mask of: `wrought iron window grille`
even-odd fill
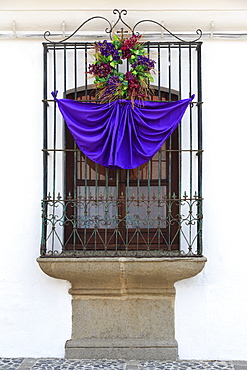
[[[185,41],[175,35],[158,22],[151,20],[141,20],[131,27],[122,19],[128,11],[116,9],[112,12],[118,16],[113,26],[106,18],[99,16],[92,17],[84,22],[69,36],[60,41],[50,41],[50,31],[45,32],[44,36],[47,42],[43,43],[44,51],[44,82],[43,101],[44,123],[43,156],[44,183],[43,187],[41,256],[74,257],[107,256],[160,257],[202,256],[202,107],[201,84],[201,31],[197,30],[197,38],[192,41]],[[160,27],[174,37],[174,41],[145,42],[146,51],[156,62],[155,82],[153,88],[155,93],[149,100],[172,101],[188,97],[195,93],[196,97],[178,128],[166,142],[158,153],[146,164],[134,170],[107,169],[91,161],[80,152],[59,114],[54,100],[48,98],[50,92],[58,90],[67,98],[84,101],[95,101],[95,89],[91,83],[87,74],[88,66],[92,61],[93,42],[72,42],[71,38],[87,23],[92,20],[104,20],[107,24],[106,33],[112,40],[113,33],[118,32],[123,37],[127,34],[138,34],[137,28],[141,23],[149,22]],[[116,29],[121,24],[121,30]],[[54,102],[53,106],[48,102]]]

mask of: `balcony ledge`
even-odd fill
[[[112,257],[100,258],[42,258],[37,259],[40,267],[46,274],[54,278],[62,279],[70,281],[73,287],[68,291],[72,294],[86,295],[123,296],[135,294],[151,294],[153,295],[166,293],[168,288],[173,290],[174,284],[177,281],[195,276],[203,269],[206,261],[206,257],[164,258],[146,258],[122,257],[116,258]]]

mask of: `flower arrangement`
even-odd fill
[[[134,35],[128,38],[121,40],[115,35],[112,42],[103,41],[95,43],[95,62],[89,65],[88,73],[93,75],[95,79],[94,82],[99,90],[97,96],[102,102],[113,101],[119,99],[130,99],[134,104],[134,100],[145,100],[150,92],[149,87],[149,82],[153,82],[154,80],[151,74],[153,71],[155,65],[155,61],[149,58],[143,45],[140,41],[140,36]],[[128,61],[130,68],[126,73],[119,72],[118,67],[125,59]]]

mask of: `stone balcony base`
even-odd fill
[[[194,276],[202,270],[206,261],[205,257],[167,258],[107,258],[50,258],[38,258],[38,262],[42,270],[50,276],[70,281],[72,286],[69,291],[72,296],[72,338],[66,342],[66,358],[123,358],[127,360],[177,360],[177,343],[175,339],[174,318],[175,289],[173,284],[177,281]]]
[[[65,357],[69,359],[87,358],[94,359],[100,359],[104,358],[117,359],[121,358],[127,360],[142,359],[143,361],[154,360],[152,359],[161,360],[165,359],[172,362],[177,356],[177,342],[175,341],[166,342],[161,340],[139,340],[124,339],[120,340],[103,340],[105,341],[97,340],[67,340],[65,347]]]

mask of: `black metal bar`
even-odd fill
[[[55,102],[53,109],[53,150],[54,148],[53,155],[53,166],[52,187],[52,193],[53,201],[54,201],[55,201],[56,193],[56,160],[57,154],[56,150],[57,130],[57,105]],[[57,75],[56,66],[57,61],[56,56],[56,49],[54,44],[53,53],[53,91],[56,92],[57,88],[57,78],[56,73]],[[51,241],[52,247],[52,251],[54,254],[55,248],[55,234],[54,225],[56,214],[56,210],[55,203],[53,202],[52,212],[53,217],[52,232],[52,237]]]
[[[149,160],[148,163],[148,176],[147,174],[148,180],[148,186],[147,203],[147,207],[148,221],[147,219],[148,224],[147,227],[148,225],[147,241],[148,245],[147,249],[149,252],[150,248],[150,221],[151,223],[150,216],[150,201],[151,191],[150,187],[151,171],[151,160]],[[159,152],[160,154],[160,151]],[[159,177],[160,179],[160,176]]]
[[[47,195],[48,170],[47,166],[48,164],[47,156],[48,154],[46,150],[47,148],[47,104],[43,104],[43,201],[46,199]],[[43,212],[42,222],[42,226],[41,249],[41,255],[45,255],[46,251],[46,242],[47,226],[46,222],[47,214],[47,204],[45,201],[42,208]],[[43,99],[46,100],[47,98],[47,49],[46,45],[44,45],[43,54]]]
[[[117,252],[118,243],[119,223],[119,210],[118,208],[120,195],[119,197],[119,179],[120,171],[118,168],[116,171],[116,197],[115,195],[116,203],[116,213],[115,236],[116,246],[116,250]]]
[[[197,106],[198,114],[198,195],[200,199],[202,198],[202,106],[201,104]],[[197,244],[197,254],[200,255],[202,254],[202,246],[203,242],[202,237],[202,223],[203,225],[202,214],[203,210],[202,205],[202,200],[201,199],[198,203],[198,213],[199,217],[197,233],[198,233]],[[198,94],[198,100],[202,101],[202,84],[201,49],[201,44],[199,44],[197,50],[197,72]]]
[[[99,167],[98,163],[96,163],[95,168],[95,185],[94,189],[95,205],[95,216],[94,225],[95,237],[95,251],[97,251],[97,236],[96,232],[98,231],[99,225],[99,220],[95,217],[97,217],[97,212],[99,212],[98,203],[98,167]]]
[[[53,158],[53,192],[52,190],[53,195],[53,199],[55,199],[56,193],[56,138],[57,128],[56,121],[57,115],[56,108],[57,104],[55,102],[53,109],[53,147],[54,151]],[[57,88],[56,87],[56,50],[54,45],[53,54],[53,91],[55,92]]]
[[[171,151],[172,152],[179,152],[177,151],[184,152],[191,152],[191,151],[193,152],[200,153],[204,152],[204,150],[192,149],[193,150],[187,149],[183,149],[179,150],[175,149],[166,149],[167,152]],[[62,149],[56,148],[57,153],[59,151],[63,151],[68,152],[72,151],[74,152],[75,150],[73,149]],[[51,148],[47,149],[42,149],[42,151],[47,152],[51,152],[55,150]],[[80,149],[77,148],[76,150],[78,152],[81,152]]]
[[[107,167],[105,170],[105,196],[106,200],[104,214],[106,224],[108,222],[109,212],[109,171]],[[105,236],[104,240],[105,246],[105,251],[107,251],[107,247],[108,229],[106,225],[105,230]]]
[[[202,42],[181,42],[161,41],[148,41],[150,46],[150,47],[157,48],[160,44],[160,48],[165,49],[170,47],[172,50],[172,48],[177,49],[180,44],[182,49],[188,49],[189,46],[196,49],[198,45],[202,44]],[[48,51],[53,50],[55,44],[56,50],[63,50],[64,46],[64,43],[58,43],[54,42],[50,43],[45,43],[44,41],[43,45],[46,45]],[[85,49],[86,44],[89,48],[94,48],[95,44],[96,43],[88,42],[76,42],[77,47],[78,51],[80,49]],[[73,50],[74,48],[75,42],[68,42],[70,43],[66,43],[67,50]]]
[[[131,199],[130,201],[130,171],[131,170],[127,169],[126,178],[126,192],[125,196],[126,200],[126,221],[127,225],[126,230],[126,245],[125,249],[126,253],[128,252],[129,236],[129,227],[131,226],[130,213],[129,211]]]
[[[179,192],[178,197],[181,198],[182,192],[182,155],[181,151],[182,145],[182,128],[181,123],[178,128],[178,139],[179,157]],[[181,99],[182,87],[182,69],[181,50],[181,45],[179,45],[179,54],[178,63],[179,63],[178,67],[178,71],[179,89],[179,94],[178,98],[179,100]]]
[[[74,161],[73,168],[73,195],[76,200],[78,196],[77,191],[77,147],[75,141],[74,143],[74,150],[73,163]],[[75,42],[74,47],[74,99],[77,100],[77,46]],[[76,238],[77,222],[78,212],[77,207],[74,207],[73,212],[73,247],[75,250],[76,246]]]
[[[63,152],[63,189],[64,199],[66,198],[67,190],[66,182],[67,174],[67,153],[64,149]],[[63,94],[66,99],[67,81],[67,61],[66,44],[64,44],[63,59],[64,80],[64,86],[63,88],[64,92]],[[64,148],[66,148],[66,125],[64,119],[63,121],[63,137],[62,139],[64,143]],[[65,228],[63,228],[63,245],[62,249],[64,250],[65,240]]]
[[[88,102],[93,104],[94,103],[100,103],[103,101],[99,99],[94,99],[92,100],[88,99],[88,100],[86,99],[82,101],[79,102],[83,103]],[[192,107],[193,106],[196,105],[202,105],[203,103],[202,101],[198,102],[200,101],[195,101],[191,102]],[[45,99],[47,100],[42,99],[43,104],[44,103],[55,102],[57,101],[53,99]],[[175,101],[173,100],[166,100],[167,103]],[[164,102],[164,100],[156,100],[156,102]],[[149,100],[143,100],[144,102]],[[79,100],[75,100],[73,101],[77,101]],[[139,106],[138,102],[137,105]],[[70,100],[72,100],[71,98]],[[107,104],[106,102],[105,104]]]
[[[66,48],[66,44],[64,44],[64,56],[63,60],[64,66],[63,65],[64,71],[64,98],[66,98],[67,82],[67,70],[66,72],[67,67]],[[63,169],[64,173],[63,183],[64,191],[64,200],[66,197],[67,192],[66,185],[66,156],[67,154],[65,150],[64,151],[64,159],[63,157],[64,163]],[[63,134],[64,148],[66,148],[66,125],[64,120],[63,122]]]
[[[161,99],[161,93],[160,89],[161,85],[160,86],[161,80],[160,76],[161,72],[161,64],[160,66],[161,62],[160,64],[161,57],[160,52],[161,54],[160,45],[158,45],[158,61],[157,65],[158,69],[158,98]]]
[[[162,148],[158,153],[158,226],[158,250],[160,250],[161,244],[161,234],[160,232],[161,224],[160,220],[161,216],[161,184],[162,172],[161,168],[162,156]]]
[[[168,98],[170,102],[171,100],[171,49],[169,45],[168,50],[168,75],[169,91],[169,96]]]
[[[189,194],[190,198],[192,198],[192,194],[193,190],[192,191],[193,183],[193,164],[192,160],[193,160],[192,154],[193,140],[193,127],[192,110],[192,106],[190,106],[189,109],[189,123],[190,121],[189,129],[190,135],[189,133],[190,151],[190,158],[189,163],[190,161],[190,167],[189,171],[190,175]],[[189,45],[189,96],[191,96],[192,92],[192,62],[191,58],[192,58],[191,52],[191,48]],[[192,219],[190,215],[189,226],[189,252],[193,251],[192,250]]]
[[[178,152],[179,160],[178,158],[179,163],[178,174],[179,181],[178,188],[179,192],[178,197],[180,200],[182,196],[182,166],[183,162],[182,143],[182,127],[181,122],[178,127]],[[179,92],[178,97],[179,101],[181,99],[182,91],[182,65],[181,44],[179,44],[178,49],[178,54],[179,52],[178,59],[178,70]],[[182,239],[181,230],[180,228],[178,236],[179,240],[179,249],[181,252],[181,237]],[[179,204],[179,215],[181,215],[181,208],[182,210],[181,204]],[[179,227],[181,227],[181,221],[179,221]]]
[[[168,169],[169,167],[168,174],[168,179],[169,183],[168,188],[168,197],[171,198],[172,196],[172,175],[173,177],[172,170],[172,152],[170,151],[172,147],[172,137],[171,135],[167,141],[169,151],[168,154]],[[171,49],[169,44],[168,51],[168,97],[169,101],[171,101]],[[168,213],[168,248],[170,248],[171,242],[171,213]],[[168,208],[170,209],[172,202],[169,202]]]
[[[149,58],[150,56],[150,43],[148,42],[146,43],[147,47],[147,54]],[[150,100],[151,100],[151,96],[150,91],[149,89],[148,98]],[[148,80],[148,86],[150,89],[150,83]]]
[[[137,235],[136,248],[137,252],[139,248],[140,232],[140,167],[138,167],[137,172],[137,197],[136,195],[137,203],[137,216],[136,225]]]
[[[87,72],[88,64],[88,56],[87,43],[85,46],[85,96],[89,95],[88,94],[88,76]]]
[[[74,99],[77,100],[77,46],[78,45],[74,44]]]
[[[83,236],[84,236],[83,240],[84,242],[84,246],[86,245],[87,239],[87,222],[88,208],[87,203],[88,195],[87,197],[88,191],[87,187],[88,175],[88,169],[87,158],[85,155],[84,168],[85,183],[84,186],[84,196],[85,200],[84,205],[84,231]]]

